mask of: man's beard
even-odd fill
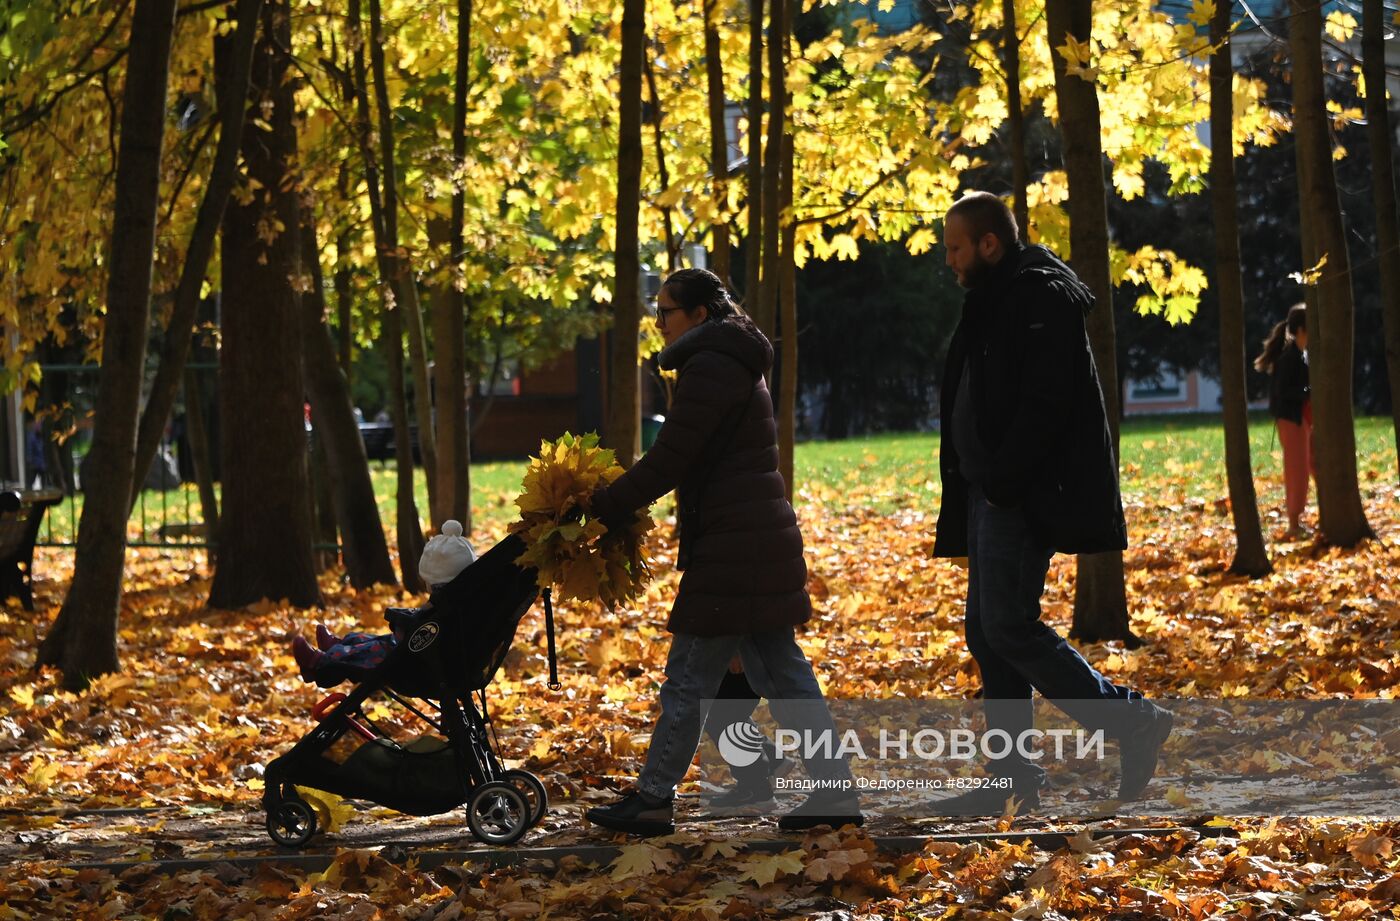
[[[982,257],[980,253],[974,252],[972,265],[964,272],[962,278],[959,279],[961,286],[967,289],[973,289],[982,286],[990,277],[994,265]]]

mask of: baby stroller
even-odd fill
[[[485,691],[509,651],[519,623],[539,595],[535,571],[514,564],[526,545],[512,534],[432,594],[430,606],[419,609],[390,609],[386,614],[402,639],[379,666],[371,669],[346,668],[346,678],[356,682],[348,694],[332,693],[312,710],[319,724],[289,751],[266,766],[263,800],[268,833],[281,846],[301,847],[316,833],[316,811],[295,789],[299,785],[350,798],[368,800],[411,815],[436,815],[466,805],[468,826],[476,839],[491,845],[511,845],[543,817],[548,804],[541,781],[528,771],[502,769],[487,709]],[[385,695],[427,723],[437,732],[403,745],[379,731],[362,710],[364,702],[374,694]],[[552,605],[548,588],[543,592],[552,690],[558,687]]]

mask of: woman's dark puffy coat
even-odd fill
[[[778,466],[777,433],[771,397],[763,377],[773,362],[772,345],[746,316],[734,316],[694,326],[659,354],[661,368],[679,371],[671,408],[652,448],[630,470],[594,497],[594,512],[607,521],[645,507],[677,488],[682,509],[698,494],[697,515],[681,514],[680,527],[690,554],[668,624],[670,632],[708,636],[755,633],[803,623],[810,617],[802,539]]]

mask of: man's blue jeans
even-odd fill
[[[1033,689],[1091,731],[1103,730],[1107,738],[1122,738],[1151,707],[1139,692],[1115,685],[1093,668],[1069,643],[1041,620],[1040,600],[1053,550],[1036,540],[1021,509],[992,506],[976,486],[969,488],[969,553],[965,632],[967,644],[981,672],[988,729],[1004,729],[1013,740],[1033,727]],[[993,773],[1042,780],[1045,770],[1015,753],[991,765]],[[1123,701],[1123,707],[1105,707],[1100,701]]]
[[[705,637],[674,633],[660,695],[661,709],[637,787],[654,798],[669,799],[691,765],[696,752],[710,704],[715,697],[733,656],[738,653],[751,686],[762,697],[768,699],[774,717],[783,728],[805,734],[831,732],[833,750],[840,741],[811,667],[796,642],[792,627],[762,633]],[[815,780],[850,781],[851,775],[844,758],[806,758],[807,773]]]

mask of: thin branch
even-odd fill
[[[110,74],[104,73],[101,79],[101,87],[108,106],[107,132],[110,156],[110,162],[115,163],[117,159],[118,147],[116,132],[119,118],[117,101],[111,89],[109,79]]]
[[[163,222],[168,223],[171,219],[181,193],[198,160],[200,155],[206,146],[215,129],[222,120],[222,116],[209,119],[204,131],[194,145],[170,196]]]
[[[909,161],[892,170],[882,173],[863,191],[856,196],[851,202],[835,211],[820,215],[799,219],[794,222],[798,225],[817,223],[822,223],[842,217],[860,208],[863,202],[883,185],[908,169],[913,161]]]

